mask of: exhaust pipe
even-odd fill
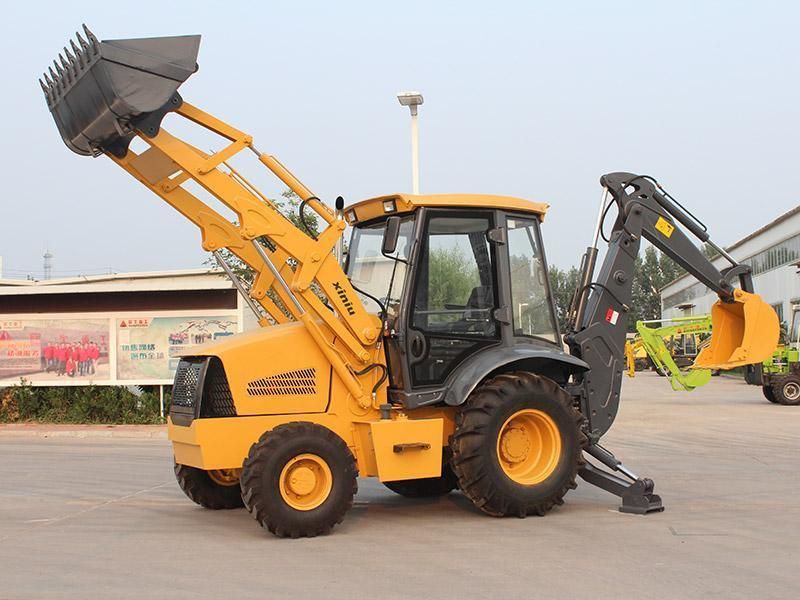
[[[75,41],[70,40],[71,52],[67,47],[39,81],[49,108],[64,142],[74,153],[94,157],[107,152],[123,158],[137,129],[150,137],[157,134],[164,115],[180,107],[182,101],[176,89],[199,69],[196,61],[200,42],[200,35],[99,41],[84,24],[85,39],[77,32]]]

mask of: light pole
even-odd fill
[[[411,135],[412,157],[412,193],[416,195],[419,194],[419,151],[418,128],[418,107],[424,103],[423,96],[418,92],[411,91],[399,93],[397,97],[401,105],[409,107],[411,118]]]

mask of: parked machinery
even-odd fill
[[[627,373],[632,378],[635,374],[635,348],[640,347],[659,374],[668,377],[674,390],[689,391],[708,383],[712,375],[712,369],[693,368],[698,355],[706,345],[699,339],[702,334],[711,334],[711,315],[680,317],[670,319],[636,321],[637,336],[633,339],[626,342]]]
[[[761,386],[766,399],[773,403],[794,406],[800,405],[800,305],[793,305],[792,310],[792,315],[786,343],[779,345],[775,352],[759,366],[755,373],[748,374],[747,381],[752,384]]]

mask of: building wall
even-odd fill
[[[800,210],[796,209],[776,220],[775,224],[766,227],[731,247],[728,251],[736,260],[750,265],[753,270],[754,290],[769,304],[774,306],[782,320],[788,321],[791,314],[791,305],[800,301],[800,276],[797,265],[800,260]],[[662,308],[662,319],[691,314],[708,314],[717,298],[716,294],[690,276],[686,276],[668,285],[661,290]],[[728,267],[728,261],[719,257],[712,262],[720,269]],[[694,304],[692,308],[683,310],[676,307],[681,304]]]

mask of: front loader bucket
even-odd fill
[[[701,351],[692,367],[698,369],[719,369],[724,370],[746,365],[760,363],[771,356],[778,344],[780,329],[779,321],[774,309],[763,301],[759,295],[735,289],[733,302],[729,303],[718,300],[712,308],[712,332],[710,345]]]
[[[99,41],[84,25],[85,40],[78,32],[76,41],[70,41],[72,52],[65,47],[59,58],[40,81],[48,106],[66,145],[77,154],[95,156],[107,151],[123,157],[133,136],[132,129],[149,116],[156,115],[147,122],[147,135],[155,135],[166,112],[179,108],[181,101],[176,89],[198,69],[196,62],[200,40],[200,35]]]

